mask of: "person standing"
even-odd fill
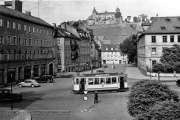
[[[94,104],[98,103],[98,95],[97,91],[95,91],[94,96]]]

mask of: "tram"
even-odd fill
[[[119,73],[97,73],[93,74],[85,74],[77,76],[74,76],[73,81],[73,92],[76,93],[83,93],[83,91],[124,91],[128,90],[127,78],[127,74]]]

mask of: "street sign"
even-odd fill
[[[87,97],[86,95],[84,98],[84,99],[86,102],[88,98]]]
[[[88,91],[84,91],[85,96],[86,95]]]

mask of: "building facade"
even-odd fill
[[[111,44],[103,44],[101,47],[101,54],[102,60],[102,64],[126,64],[128,60],[127,59],[127,55],[124,55],[121,53],[119,45]]]
[[[54,27],[49,24],[41,19],[36,17],[31,16],[31,12],[22,13],[22,2],[18,0],[11,1],[5,2],[5,5],[0,5],[0,84],[7,84],[11,82],[18,82],[21,80],[28,78],[35,77],[39,76],[43,74],[54,74],[55,70],[56,56],[55,50],[56,46],[56,40],[53,36],[53,31]]]
[[[59,30],[62,30],[61,33],[64,36],[57,36],[58,38],[58,45],[60,46],[61,52],[61,64],[62,68],[60,72],[64,71],[65,72],[73,72],[84,71],[90,69],[90,43],[91,39],[90,36],[89,31],[81,26],[77,27],[76,28],[69,25],[66,22],[61,24]]]
[[[147,71],[150,71],[155,63],[160,63],[160,59],[162,55],[163,46],[164,47],[172,47],[173,44],[180,44],[180,17],[157,17],[153,23],[147,28],[147,24],[144,32],[140,34],[137,46],[138,58],[138,66],[141,71],[146,74]]]

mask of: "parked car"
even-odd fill
[[[0,99],[1,103],[3,101],[11,101],[11,90],[9,89],[0,89]],[[22,94],[20,93],[12,93],[12,100],[16,102],[22,101],[23,99]]]
[[[35,80],[33,79],[26,79],[26,80],[19,83],[18,86],[21,87],[40,87],[39,83]]]
[[[48,82],[46,83],[50,82],[48,83],[53,83],[53,76],[51,75],[42,75],[39,77],[35,77],[35,80],[39,82]]]
[[[98,70],[95,72],[100,73],[104,73],[104,70]]]

